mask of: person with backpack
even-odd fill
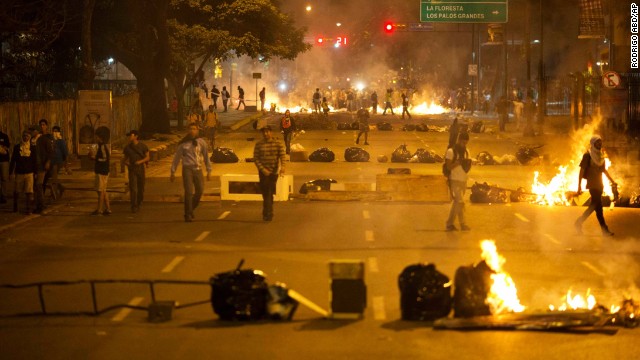
[[[237,110],[239,110],[240,105],[242,105],[244,109],[246,106],[244,99],[244,90],[239,85],[237,88],[239,93],[238,98],[238,105],[236,109]]]
[[[286,154],[289,155],[290,153],[290,147],[291,141],[293,134],[297,129],[295,121],[291,115],[290,110],[286,109],[284,117],[281,120],[280,129],[283,134],[285,144]]]
[[[579,218],[575,221],[574,225],[578,234],[582,234],[582,225],[591,213],[595,211],[603,236],[612,236],[615,234],[610,231],[604,219],[603,212],[602,196],[604,188],[602,178],[602,174],[606,175],[614,188],[617,185],[608,172],[605,165],[605,157],[602,151],[602,138],[598,135],[594,135],[590,141],[590,150],[584,154],[580,163],[579,181],[577,193],[579,196],[582,192],[581,183],[583,178],[586,179],[586,186],[591,196],[591,201],[589,206]]]
[[[458,219],[460,226],[460,230],[465,231],[471,230],[466,223],[464,216],[465,207],[464,196],[466,191],[468,174],[471,166],[471,161],[466,147],[469,140],[469,134],[466,132],[461,132],[458,136],[455,146],[448,148],[445,155],[445,162],[443,166],[443,174],[447,177],[452,201],[449,216],[446,223],[446,231],[458,231],[453,222]]]
[[[91,214],[95,216],[103,215],[108,216],[112,213],[107,192],[107,186],[110,170],[110,161],[111,151],[109,143],[110,135],[110,131],[108,127],[101,126],[95,130],[95,137],[97,141],[97,147],[95,155],[91,149],[88,155],[90,159],[95,161],[94,171],[95,173],[95,185],[98,196],[98,200],[97,209]]]
[[[127,135],[129,139],[129,142],[123,150],[123,162],[128,168],[128,182],[130,194],[130,201],[132,214],[138,212],[140,206],[143,200],[145,183],[145,171],[146,165],[150,160],[149,150],[146,144],[139,141],[139,132],[136,130],[131,130]]]
[[[319,88],[316,88],[315,92],[314,92],[312,97],[312,101],[314,108],[313,112],[314,111],[319,114],[320,112],[321,103],[321,99],[322,97],[320,93]]]

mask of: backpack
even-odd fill
[[[451,174],[451,170],[446,166],[446,157],[445,160],[442,166],[442,171],[443,175],[447,178],[449,178]],[[463,168],[467,174],[470,169],[470,164],[469,162],[468,166],[463,166]],[[457,159],[457,155],[458,155],[454,150],[454,156],[452,160],[453,161],[455,161]],[[468,158],[468,152],[466,149],[465,152]]]

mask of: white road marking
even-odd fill
[[[124,320],[133,310],[134,309],[126,308],[122,308],[116,315],[111,318],[111,321],[118,322]],[[144,299],[143,297],[134,297],[133,299],[129,301],[128,305],[131,306],[136,306],[140,304]]]
[[[203,232],[193,241],[198,242],[203,241],[210,233],[210,231],[205,231]]]
[[[386,315],[384,301],[384,297],[382,296],[374,296],[372,300],[373,309],[374,313],[374,319],[377,320],[384,320],[386,319]]]
[[[558,245],[561,245],[561,242],[551,235],[545,233],[544,236],[549,240],[554,243]]]
[[[528,223],[530,222],[530,220],[526,218],[526,217],[519,213],[515,213],[514,215],[522,221]]]
[[[224,212],[216,219],[220,220],[225,219],[230,213],[230,211],[226,211]]]
[[[363,218],[366,219],[370,219],[370,214],[368,210],[363,210],[362,215],[363,213]]]
[[[162,273],[168,273],[172,271],[177,265],[185,259],[185,257],[183,256],[176,256],[166,267],[162,269]]]
[[[365,240],[369,242],[372,242],[376,239],[374,239],[374,235],[373,231],[369,230],[366,230],[365,233]]]
[[[368,260],[368,267],[370,272],[374,273],[378,273],[379,271],[378,262],[376,257],[369,257]]]
[[[597,275],[602,276],[606,276],[606,274],[596,267],[590,263],[586,261],[582,261],[581,264],[592,271],[594,273]]]

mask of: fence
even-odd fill
[[[48,119],[50,128],[56,125],[60,126],[62,133],[70,152],[77,153],[76,142],[76,131],[77,127],[76,110],[77,103],[76,99],[68,99],[64,100],[9,102],[0,103],[0,129],[7,133],[12,143],[20,142],[20,135],[22,131],[38,123],[40,119]],[[123,136],[131,129],[138,129],[142,121],[139,94],[135,93],[113,98],[113,117],[112,138]]]

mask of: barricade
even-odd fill
[[[224,174],[220,176],[221,185],[220,190],[221,200],[248,201],[263,201],[259,185],[259,176],[256,174],[251,175],[245,174]],[[289,201],[289,195],[293,193],[293,175],[284,175],[278,179],[276,187],[276,193],[274,197],[274,201]]]

